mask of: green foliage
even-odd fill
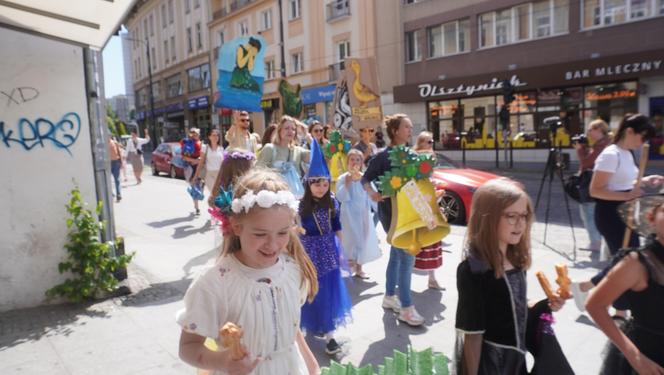
[[[395,349],[393,357],[386,357],[384,364],[378,366],[378,375],[449,375],[448,365],[449,361],[447,357],[440,353],[434,353],[431,348],[418,352],[409,347],[406,354],[396,350]],[[333,360],[329,367],[322,368],[321,375],[377,375],[373,372],[373,368],[370,364],[358,369],[352,364],[341,365]]]
[[[385,173],[379,180],[381,191],[384,195],[394,195],[410,180],[417,180],[426,179],[431,176],[435,163],[433,156],[424,154],[419,155],[404,145],[400,145],[391,149],[389,155],[389,159],[391,163],[391,170]]]
[[[61,274],[67,272],[71,274],[74,278],[68,278],[62,283],[48,290],[45,295],[52,297],[58,296],[67,298],[70,302],[78,302],[96,297],[102,292],[112,292],[117,286],[118,282],[113,274],[117,269],[125,268],[132,259],[134,254],[113,257],[110,253],[112,242],[104,243],[100,241],[100,232],[104,227],[105,222],[98,222],[91,211],[84,206],[79,188],[75,187],[71,193],[71,198],[66,207],[70,217],[66,219],[66,225],[69,230],[65,247],[68,253],[67,260],[58,264],[58,269]],[[96,216],[100,215],[103,203],[99,202],[96,208]]]
[[[113,110],[110,105],[106,105],[106,119],[108,128],[110,133],[118,138],[122,135],[118,132],[118,125],[121,123],[117,116],[117,115]]]

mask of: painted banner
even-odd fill
[[[374,58],[363,58],[361,59],[351,58],[345,60],[345,72],[351,108],[352,108],[352,127],[357,130],[369,127],[375,128],[380,126],[382,122],[382,113],[380,97],[380,89],[376,64]]]
[[[282,109],[284,114],[295,118],[299,118],[301,114],[303,109],[303,104],[301,96],[300,98],[301,85],[299,84],[293,85],[284,79],[279,81],[278,89],[281,96]]]
[[[223,45],[219,52],[217,68],[219,73],[217,84],[219,96],[215,103],[216,108],[225,108],[255,112],[261,112],[260,100],[263,92],[263,84],[265,76],[264,61],[264,56],[267,45],[261,35],[237,38]]]
[[[334,107],[334,127],[343,131],[344,133],[352,129],[352,115],[346,79],[342,77],[337,84],[335,92]]]

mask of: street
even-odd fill
[[[202,215],[195,218],[184,180],[152,176],[146,167],[142,184],[136,186],[132,177],[123,184],[123,201],[114,206],[118,234],[125,238],[127,252],[137,252],[130,266],[128,284],[133,294],[84,305],[59,305],[0,313],[0,374],[192,374],[195,370],[178,359],[178,341],[180,330],[173,317],[182,306],[182,296],[199,270],[214,260],[218,253],[216,246],[220,241],[217,229],[210,224],[206,203],[201,203]],[[365,266],[369,280],[352,279],[347,282],[354,303],[353,322],[337,332],[344,350],[336,359],[361,365],[378,364],[395,349],[405,351],[408,345],[420,350],[430,347],[452,357],[455,339],[454,324],[457,298],[455,272],[461,257],[465,226],[453,226],[450,235],[444,239],[444,265],[436,272],[444,291],[427,289],[427,279],[425,275],[412,277],[414,305],[426,320],[424,327],[413,328],[399,322],[395,314],[381,308],[389,249],[385,241],[385,232],[378,230],[384,257]],[[590,259],[587,251],[578,251],[576,264],[558,253],[572,254],[572,238],[559,181],[554,180],[547,240],[548,247],[542,244],[544,223],[536,223],[532,232],[533,262],[528,278],[530,300],[537,300],[545,297],[535,277],[535,271],[543,270],[552,281],[555,277],[554,264],[568,263],[571,279],[587,278],[597,271],[599,262]],[[577,375],[598,373],[601,352],[607,340],[587,315],[578,312],[571,299],[556,316],[555,330],[563,349]],[[534,201],[542,178],[539,173],[505,173],[523,182]],[[587,234],[580,224],[577,204],[570,201],[574,222],[577,247],[587,244]],[[307,339],[322,367],[330,362],[324,351],[324,342],[311,337]],[[546,185],[538,212],[538,220],[542,220],[547,198]]]

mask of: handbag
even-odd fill
[[[288,185],[290,190],[296,198],[300,198],[304,196],[304,187],[301,181],[300,176],[294,164],[290,161],[291,157],[291,150],[289,149],[288,157],[287,161],[282,163],[281,166],[276,168],[279,173],[281,174],[285,181]],[[276,148],[273,147],[272,152],[273,150],[273,165],[276,158]]]
[[[594,198],[591,197],[590,192],[590,185],[593,175],[593,171],[588,170],[581,173],[579,177],[578,190],[579,188],[579,203],[585,203],[594,202]]]
[[[566,194],[575,201],[580,202],[580,192],[579,188],[580,178],[578,174],[573,174],[564,178],[563,187]]]
[[[198,177],[202,180],[204,181],[206,176],[207,170],[206,166],[209,147],[209,144],[205,151],[204,156],[201,163],[199,163],[198,170]]]

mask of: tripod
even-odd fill
[[[551,246],[546,244],[547,233],[550,209],[552,185],[554,176],[557,176],[563,188],[563,169],[565,166],[562,157],[560,144],[556,147],[552,147],[550,148],[544,172],[543,172],[537,196],[535,207],[535,211],[537,211],[545,181],[548,177],[547,203],[545,213],[545,222],[543,244],[558,253],[570,259],[567,253],[559,251]],[[572,217],[567,195],[562,189],[569,222],[570,229],[572,233],[573,245],[573,252],[572,261],[576,261],[576,242],[573,225]]]

